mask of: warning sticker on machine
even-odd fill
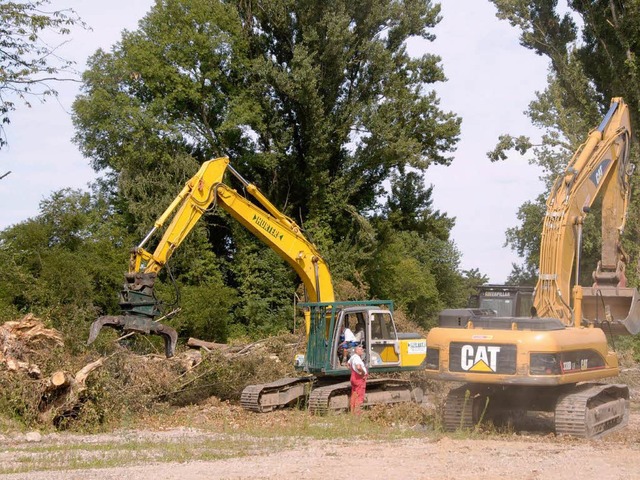
[[[422,355],[426,354],[426,340],[422,340],[420,341],[411,341],[407,342],[407,346],[408,354],[422,354]]]

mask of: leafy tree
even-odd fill
[[[240,21],[234,8],[221,2],[171,0],[158,3],[140,23],[136,32],[124,32],[121,40],[109,54],[99,49],[88,61],[89,68],[84,74],[83,94],[74,102],[74,120],[77,130],[76,141],[97,171],[112,169],[123,193],[129,202],[154,203],[161,183],[160,173],[187,155],[196,159],[189,168],[211,157],[227,153],[239,161],[241,157],[233,148],[241,149],[243,141],[240,126],[245,123],[242,96],[245,57]],[[156,182],[135,195],[127,191],[141,176],[155,178]]]
[[[398,306],[408,312],[410,317],[425,327],[432,326],[437,313],[444,307],[465,305],[469,292],[459,271],[460,254],[448,237],[455,220],[433,209],[432,186],[426,188],[421,175],[412,171],[402,175],[392,175],[391,192],[379,216],[374,219],[374,225],[378,233],[373,261],[369,262],[365,271],[365,277],[373,295],[393,299]]]
[[[478,287],[487,283],[488,283],[489,279],[487,275],[483,274],[477,268],[473,268],[469,270],[463,270],[462,273],[466,291],[464,298],[468,299],[471,294],[476,292]]]
[[[239,8],[249,40],[256,77],[251,86],[260,102],[262,114],[259,122],[250,126],[257,134],[257,149],[263,153],[263,170],[276,181],[273,198],[281,204],[292,204],[297,215],[332,226],[334,237],[342,237],[354,228],[349,206],[359,213],[373,209],[385,181],[393,171],[410,166],[422,171],[432,164],[448,164],[452,159],[446,155],[455,145],[459,131],[459,119],[440,110],[436,96],[427,86],[445,78],[436,56],[427,54],[420,58],[410,58],[405,43],[409,37],[418,36],[431,41],[434,37],[429,31],[439,20],[439,7],[427,2],[378,0],[324,2],[316,0],[301,2],[288,0],[283,2],[263,2],[260,8],[254,8],[253,2],[239,2]]]
[[[446,80],[436,55],[410,58],[405,45],[410,37],[434,38],[430,30],[439,22],[439,7],[428,1],[398,0],[319,1],[236,1],[168,0],[156,4],[134,32],[126,32],[110,52],[98,51],[90,59],[82,93],[73,106],[76,141],[97,171],[109,171],[108,185],[124,215],[137,225],[167,202],[167,192],[178,192],[177,179],[206,159],[223,154],[229,155],[238,171],[258,185],[272,202],[302,224],[328,258],[337,282],[346,277],[355,284],[363,280],[367,262],[373,260],[377,242],[370,220],[388,178],[410,169],[421,175],[431,164],[448,164],[459,135],[460,121],[454,114],[442,111],[430,84]],[[290,302],[291,270],[273,255],[256,254],[255,241],[239,233],[224,215],[206,215],[200,240],[183,245],[173,265],[209,249],[219,256],[225,283],[242,294],[233,318],[251,329],[279,328],[292,318],[282,302]],[[441,230],[435,236],[446,243],[452,222],[431,222]],[[185,261],[176,276],[185,280],[192,263]],[[417,221],[422,229],[432,228],[425,219]],[[408,218],[412,213],[405,208],[403,215]]]
[[[10,122],[10,113],[17,108],[16,101],[20,101],[29,107],[34,98],[43,101],[49,96],[56,96],[57,92],[54,86],[56,82],[74,80],[73,62],[61,58],[57,53],[58,45],[50,45],[50,35],[61,36],[68,35],[74,25],[86,27],[73,10],[45,10],[51,0],[30,0],[28,1],[4,1],[0,3],[0,148],[6,144],[4,126]]]
[[[424,188],[424,178],[416,172],[411,171],[404,174],[392,174],[391,179],[391,193],[383,209],[383,214],[395,229],[418,232],[421,236],[431,235],[442,240],[448,240],[450,232],[454,225],[455,219],[450,218],[438,211],[434,211],[432,198],[433,186]]]
[[[273,251],[265,250],[263,245],[236,226],[234,238],[238,239],[234,260],[228,266],[233,276],[232,280],[237,288],[239,299],[237,307],[234,313],[234,334],[239,335],[247,335],[258,338],[291,330],[293,319],[293,297],[295,290],[294,279],[296,275],[291,268],[282,261]]]
[[[182,287],[181,302],[182,311],[172,325],[178,332],[181,337],[193,337],[205,340],[215,341],[223,343],[227,341],[232,325],[231,309],[238,300],[235,290],[226,286],[221,278],[216,281],[198,285],[187,285]]]
[[[536,98],[530,105],[528,113],[533,123],[545,130],[540,145],[533,145],[525,137],[502,136],[497,148],[488,155],[494,160],[504,158],[504,149],[515,148],[522,152],[532,149],[534,154],[533,162],[541,166],[548,189],[592,128],[599,123],[608,108],[610,99],[615,96],[622,96],[629,105],[633,125],[637,124],[639,107],[636,57],[640,38],[637,27],[640,17],[636,1],[604,2],[568,1],[569,10],[559,10],[556,0],[492,0],[498,10],[498,16],[521,29],[521,44],[550,59],[550,68],[547,90],[536,94]],[[512,276],[516,278],[529,277],[537,266],[539,253],[539,238],[544,205],[541,198],[535,203],[527,202],[519,211],[521,226],[507,231],[507,242],[520,253],[526,255],[526,264],[514,270]],[[588,215],[584,236],[586,240],[582,254],[583,273],[592,271],[599,257],[598,206]],[[638,228],[638,217],[632,204],[628,224],[628,239]],[[624,239],[633,258],[638,256],[638,249],[634,242]]]
[[[426,327],[428,323],[444,305],[441,301],[437,287],[435,274],[431,272],[431,264],[433,260],[431,245],[412,232],[398,232],[385,238],[378,249],[366,277],[373,291],[377,293],[380,297],[393,299],[396,306],[404,310],[416,321]]]
[[[409,36],[433,37],[427,30],[437,22],[439,9],[426,2],[287,2],[265,2],[253,10],[249,2],[223,3],[194,0],[172,0],[157,5],[141,23],[140,31],[126,34],[111,55],[99,51],[90,61],[91,68],[85,75],[85,93],[74,106],[78,142],[97,170],[112,167],[122,182],[135,182],[141,169],[154,171],[171,162],[176,152],[185,151],[202,161],[213,154],[227,153],[264,188],[276,205],[285,205],[294,217],[314,220],[320,217],[334,227],[341,221],[351,228],[351,204],[361,213],[372,208],[386,178],[394,168],[411,165],[422,170],[432,163],[450,163],[446,153],[454,147],[459,129],[459,119],[438,109],[436,95],[425,90],[427,84],[445,79],[436,57],[428,54],[419,59],[409,58],[404,43]]]
[[[3,320],[11,319],[13,314],[31,312],[51,322],[53,326],[62,330],[70,344],[76,348],[84,343],[86,336],[83,322],[93,321],[98,315],[110,312],[117,308],[117,293],[122,283],[122,266],[126,264],[127,249],[123,248],[123,239],[127,236],[119,226],[114,213],[102,197],[69,189],[56,192],[41,202],[39,215],[9,228],[0,234],[0,250],[3,256],[3,265],[7,266],[8,274],[0,276],[0,312],[5,312]]]

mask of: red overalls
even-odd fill
[[[352,389],[351,393],[350,402],[350,411],[358,416],[361,412],[360,407],[364,401],[365,392],[366,388],[366,379],[367,375],[362,375],[356,371],[352,365],[350,367],[351,373],[350,380]]]

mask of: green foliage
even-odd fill
[[[450,160],[446,155],[456,143],[460,120],[438,109],[435,96],[426,92],[425,85],[445,79],[436,56],[426,55],[418,59],[409,57],[403,42],[412,35],[433,39],[429,31],[438,21],[439,7],[426,2],[365,1],[361,2],[266,2],[262,9],[249,10],[245,3],[237,2],[244,22],[252,25],[249,36],[257,79],[252,85],[263,113],[260,123],[251,126],[261,138],[260,151],[276,151],[261,170],[276,180],[268,194],[280,204],[286,199],[303,218],[332,225],[334,239],[346,235],[353,227],[350,206],[360,213],[372,208],[383,182],[394,169],[412,166],[423,170],[431,163],[447,164]]]
[[[640,259],[640,244],[637,240],[640,236],[640,222],[636,220],[640,217],[640,189],[638,183],[638,175],[631,177],[631,196],[626,227],[622,239],[622,246],[632,260],[629,265],[633,265],[633,259]],[[640,269],[636,268],[627,268],[626,273],[630,285],[640,285]],[[638,166],[638,150],[635,150],[632,155],[632,163]]]
[[[100,368],[94,371],[87,382],[87,389],[83,394],[83,403],[77,418],[67,426],[76,430],[98,431],[113,427],[123,426],[130,422],[134,422],[149,412],[160,413],[162,409],[161,398],[174,387],[180,373],[178,364],[164,360],[152,361],[143,356],[131,355],[123,352],[109,357]]]
[[[3,369],[0,373],[0,409],[3,418],[10,418],[14,424],[20,425],[26,428],[32,428],[38,424],[38,406],[40,399],[40,393],[37,381],[31,378],[24,372],[14,372]]]
[[[541,237],[544,216],[546,211],[545,197],[541,195],[533,202],[526,202],[518,208],[517,218],[522,225],[508,229],[506,233],[506,244],[510,244],[512,248],[517,252],[518,256],[525,259],[524,266],[520,266],[514,265],[512,272],[509,278],[509,284],[513,281],[528,279],[530,273],[537,279],[537,269],[539,264],[539,260]],[[531,284],[528,280],[525,284]]]
[[[528,113],[533,123],[545,130],[540,145],[532,146],[528,139],[521,136],[516,144],[510,136],[502,136],[496,149],[488,155],[492,158],[504,158],[506,149],[515,148],[521,152],[531,149],[535,156],[531,161],[543,168],[545,182],[548,190],[557,176],[562,173],[573,153],[585,139],[589,131],[600,122],[611,98],[621,96],[629,106],[632,127],[638,124],[640,107],[637,57],[640,40],[637,27],[640,23],[640,11],[635,0],[616,2],[590,2],[568,1],[568,10],[559,8],[556,1],[492,0],[498,10],[498,15],[521,30],[521,44],[550,59],[551,66],[546,91],[536,93],[536,98],[530,105]],[[539,198],[536,203],[526,202],[519,211],[521,226],[507,231],[507,243],[526,258],[524,265],[515,267],[511,278],[525,280],[535,274],[539,253],[538,240],[541,229],[542,202]],[[593,270],[599,258],[599,241],[598,221],[592,218],[599,214],[594,210],[587,218],[592,224],[585,227],[581,270],[585,276]],[[632,265],[638,257],[631,231],[637,231],[639,219],[634,195],[627,222],[627,235],[622,242],[632,250]],[[638,141],[633,137],[631,150],[637,150]],[[630,272],[632,278],[636,272]]]
[[[477,298],[479,286],[489,283],[489,279],[486,275],[481,273],[476,267],[474,269],[462,271],[462,279],[459,281],[454,283],[455,287],[452,293],[452,299],[446,306],[452,308],[457,308],[470,306],[470,300],[472,303],[474,298]]]
[[[101,313],[113,312],[117,307],[117,293],[122,282],[122,265],[126,265],[126,252],[121,248],[124,235],[104,198],[71,190],[61,190],[42,202],[40,215],[11,227],[0,234],[0,245],[7,269],[0,277],[0,310],[5,311],[4,319],[9,320],[12,313],[30,311],[51,322],[53,326],[61,330],[72,348],[78,349],[85,342],[84,322],[93,320]]]
[[[391,298],[398,306],[406,311],[412,320],[424,327],[431,326],[441,308],[465,305],[470,290],[458,269],[460,253],[449,239],[449,233],[454,224],[455,220],[432,208],[432,187],[426,188],[420,175],[414,171],[392,177],[391,192],[384,207],[374,223],[379,233],[378,244],[372,261],[368,263],[365,278],[371,289],[371,293],[379,298]]]
[[[226,343],[229,331],[228,326],[232,319],[231,314],[231,309],[238,301],[235,290],[224,285],[221,280],[217,282],[195,286],[188,285],[181,288],[181,313],[177,319],[172,325],[179,333],[182,338],[193,337],[205,340]]]
[[[238,401],[245,386],[273,381],[277,379],[295,375],[292,359],[294,355],[294,347],[301,339],[289,334],[269,338],[253,348],[251,355],[226,355],[220,352],[212,352],[204,357],[197,370],[185,376],[182,383],[171,391],[167,398],[173,405],[182,405],[200,403],[214,396],[222,400]]]
[[[455,223],[455,219],[449,218],[446,214],[442,214],[438,211],[434,211],[432,198],[433,186],[425,188],[425,179],[415,171],[410,171],[405,174],[392,174],[391,179],[391,192],[383,209],[383,214],[388,220],[394,229],[406,231],[414,231],[423,236],[429,235],[442,240],[448,240],[450,232]]]
[[[525,136],[520,136],[516,138],[509,135],[500,135],[498,141],[498,143],[493,151],[486,153],[491,161],[506,160],[507,156],[506,151],[513,149],[524,155],[532,146],[530,139]]]
[[[224,3],[199,0],[185,1],[173,0],[156,4],[143,20],[138,31],[125,33],[120,43],[109,54],[99,50],[89,61],[89,69],[84,75],[84,93],[74,104],[74,122],[78,130],[76,140],[98,171],[110,167],[129,182],[136,182],[136,175],[159,171],[158,167],[167,167],[179,153],[190,153],[200,161],[233,147],[241,147],[242,143],[234,144],[239,136],[238,127],[227,117],[235,117],[238,91],[242,86],[243,57],[241,53],[244,49],[239,20],[233,7]]]
[[[621,366],[624,367],[636,366],[640,361],[640,336],[637,335],[633,336],[623,336],[615,338],[615,347],[621,362]]]
[[[125,210],[137,221],[167,202],[166,193],[176,191],[185,154],[192,156],[199,162],[222,152],[229,154],[237,168],[261,188],[272,202],[303,223],[324,253],[342,242],[342,251],[357,251],[362,259],[371,251],[371,236],[360,230],[390,174],[410,166],[422,171],[433,163],[448,164],[459,133],[460,119],[439,109],[437,97],[425,89],[428,85],[445,79],[437,57],[430,55],[411,59],[403,43],[411,36],[433,39],[429,31],[439,20],[439,7],[426,2],[367,1],[356,4],[348,2],[264,2],[258,10],[243,2],[209,2],[202,0],[175,0],[156,4],[135,32],[127,33],[111,53],[96,52],[84,77],[84,94],[74,103],[74,120],[77,130],[76,140],[97,171],[110,167],[114,173],[112,185],[119,192]],[[209,240],[217,254],[237,261],[229,235],[222,238],[209,227]],[[334,267],[352,276],[358,269],[356,260]],[[265,311],[263,303],[252,310]],[[213,228],[214,216],[207,219]]]
[[[261,244],[248,236],[246,232],[238,231],[234,237],[240,241],[233,259],[229,266],[239,297],[233,321],[238,326],[233,330],[239,334],[246,333],[249,337],[259,338],[291,330],[293,326],[294,281],[295,273],[272,251],[267,249]]]
[[[462,283],[456,272],[458,253],[450,250],[449,244],[433,238],[425,239],[412,232],[393,232],[389,231],[381,242],[370,266],[365,272],[365,277],[375,298],[390,298],[400,308],[407,312],[410,319],[423,327],[431,326],[439,311],[445,307],[459,303],[458,288]]]

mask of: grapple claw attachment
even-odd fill
[[[122,315],[120,316],[103,316],[94,321],[91,326],[87,345],[91,344],[97,337],[101,329],[106,326],[112,328],[123,331],[127,333],[131,332],[135,333],[150,334],[158,335],[162,336],[165,344],[165,354],[168,359],[174,356],[178,336],[176,331],[172,328],[154,321],[147,317],[128,315]]]
[[[122,329],[124,316],[102,316],[93,322],[90,327],[89,337],[86,345],[89,345],[93,343],[104,326],[108,326],[117,329]]]
[[[172,328],[162,324],[155,322],[153,322],[150,333],[162,336],[165,344],[165,354],[168,359],[174,356],[178,336],[176,331]]]

